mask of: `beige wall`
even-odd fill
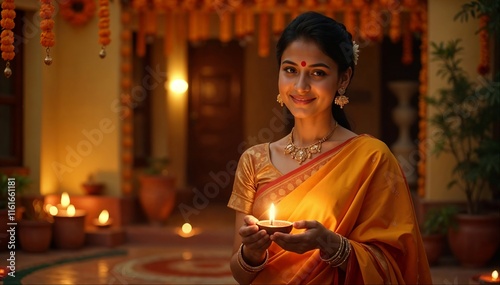
[[[479,46],[478,37],[475,33],[478,28],[477,22],[471,19],[466,23],[452,20],[459,10],[461,5],[470,1],[462,0],[441,0],[439,1],[429,1],[428,7],[429,15],[429,43],[434,42],[445,42],[456,39],[462,39],[461,45],[464,49],[461,55],[463,60],[462,64],[472,77],[475,75],[478,62]],[[451,173],[454,163],[451,155],[443,155],[436,157],[427,152],[426,177],[426,182],[425,186],[426,192],[425,198],[432,200],[464,200],[464,194],[456,189],[447,190],[447,185],[451,178]],[[438,89],[446,86],[445,82],[435,75],[438,69],[438,64],[431,61],[429,63],[429,86],[428,91],[431,96],[435,94]],[[432,135],[435,130],[432,126],[428,126],[428,145],[432,149]],[[429,107],[429,114],[432,114],[432,109]],[[430,45],[428,50],[432,51]]]
[[[25,68],[25,165],[31,169],[31,175],[35,183],[34,188],[39,188],[42,194],[54,193],[64,191],[75,194],[83,194],[81,185],[90,173],[94,173],[97,180],[106,184],[106,195],[120,195],[119,155],[120,137],[118,115],[112,107],[116,102],[119,92],[119,32],[112,33],[112,43],[107,49],[106,59],[99,59],[100,46],[97,41],[97,16],[83,27],[72,27],[57,15],[55,21],[56,45],[50,50],[54,61],[51,66],[44,65],[45,50],[39,43],[38,19],[33,16],[37,7],[21,2],[17,6],[31,11],[24,22],[36,28],[26,37]],[[119,17],[111,17],[111,30],[118,31]],[[119,15],[119,4],[111,2],[111,15]]]

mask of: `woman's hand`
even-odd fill
[[[277,232],[270,236],[270,239],[276,243],[285,250],[301,254],[310,250],[330,248],[334,245],[336,234],[333,232],[325,228],[322,224],[314,220],[309,221],[303,220],[294,222],[293,227],[299,229],[306,229],[305,232],[297,234],[286,234]]]
[[[266,249],[268,249],[272,242],[269,236],[265,230],[260,230],[256,224],[258,221],[258,219],[251,215],[246,215],[244,218],[244,224],[240,228],[238,232],[241,237],[243,245],[243,255],[246,261],[251,265],[256,265],[260,264],[264,260],[265,256]]]

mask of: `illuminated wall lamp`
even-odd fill
[[[187,91],[188,87],[188,83],[185,80],[181,79],[173,79],[169,84],[169,90],[177,94],[181,94]]]

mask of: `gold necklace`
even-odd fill
[[[293,133],[294,127],[289,135],[289,140],[288,144],[284,147],[284,154],[287,155],[292,155],[290,156],[301,164],[307,159],[312,158],[312,154],[320,153],[321,149],[322,143],[328,140],[332,136],[338,125],[335,121],[335,125],[331,132],[317,142],[310,145],[306,147],[298,147],[294,145],[293,140]]]

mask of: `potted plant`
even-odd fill
[[[31,211],[27,211],[28,214],[19,222],[19,240],[21,248],[26,252],[41,253],[47,251],[51,245],[52,237],[52,228],[53,220],[52,216],[48,214],[44,208],[42,199],[35,199],[33,202]]]
[[[439,260],[443,253],[445,245],[445,239],[449,228],[456,226],[453,217],[459,210],[453,206],[444,206],[446,207],[434,208],[426,213],[424,221],[421,227],[422,231],[422,238],[429,265],[435,265]]]
[[[464,191],[466,199],[466,212],[455,215],[457,223],[456,229],[451,228],[448,233],[448,239],[451,251],[463,266],[478,267],[485,265],[493,256],[498,248],[500,239],[500,216],[497,209],[495,213],[488,212],[485,206],[485,195],[494,179],[499,178],[498,152],[500,142],[493,128],[500,122],[500,83],[498,74],[491,80],[485,77],[476,76],[477,80],[472,80],[460,64],[459,54],[462,50],[459,39],[445,43],[432,43],[432,54],[435,60],[441,64],[437,74],[446,80],[448,87],[439,89],[436,96],[428,99],[429,105],[434,107],[436,112],[430,118],[430,122],[438,132],[435,138],[433,152],[438,155],[446,152],[452,154],[455,161],[452,179],[448,185],[449,188],[455,187]],[[484,13],[488,10],[483,5],[491,5],[495,6],[494,1],[475,1],[481,8],[476,14]],[[498,23],[498,17],[495,13],[490,19]],[[491,33],[497,34],[497,30]]]
[[[163,224],[168,218],[174,207],[176,195],[176,190],[175,185],[176,181],[175,177],[169,174],[167,170],[167,166],[170,161],[166,158],[151,158],[149,161],[149,167],[145,169],[144,173],[139,176],[140,185],[139,194],[139,200],[143,210],[150,223],[155,224]]]
[[[87,195],[101,195],[104,189],[104,186],[106,186],[102,183],[96,182],[93,174],[89,174],[87,179],[83,184],[82,182],[82,187]]]

